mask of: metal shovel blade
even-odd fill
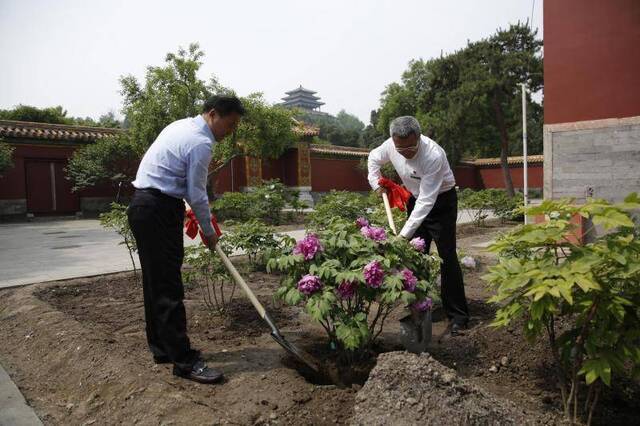
[[[278,328],[269,314],[256,297],[245,281],[226,255],[222,250],[219,245],[216,245],[215,250],[219,255],[225,266],[236,282],[243,290],[260,316],[267,324],[271,329],[271,335],[276,342],[282,346],[282,347],[315,372],[320,372],[319,366],[313,357],[309,354],[303,351],[287,341],[280,333]]]
[[[299,348],[286,340],[282,335],[277,332],[273,331],[270,334],[275,341],[288,352],[315,372],[318,373],[320,372],[320,367],[317,363],[314,357]]]

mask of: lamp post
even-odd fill
[[[528,205],[528,170],[527,147],[527,136],[526,101],[526,84],[521,82],[522,94],[522,129],[523,151],[523,185],[524,205],[525,209]],[[526,213],[525,212],[524,219],[525,225],[528,222]]]

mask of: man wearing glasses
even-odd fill
[[[382,176],[380,170],[384,164],[391,162],[403,183],[412,195],[407,204],[408,219],[400,233],[401,238],[410,239],[419,237],[425,240],[427,249],[434,240],[439,254],[443,261],[441,272],[441,294],[444,310],[450,321],[450,331],[452,336],[456,336],[468,325],[469,317],[464,288],[462,272],[457,257],[456,244],[457,196],[454,176],[448,163],[445,152],[436,142],[421,134],[421,129],[417,120],[411,116],[403,116],[392,120],[390,127],[391,137],[380,146],[371,151],[368,158],[368,179],[372,188],[380,194],[386,190],[377,183]]]

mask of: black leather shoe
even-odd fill
[[[199,359],[192,367],[191,370],[183,370],[174,365],[173,373],[174,375],[201,383],[210,384],[221,382],[224,378],[223,372],[213,368],[207,367],[203,360]]]
[[[453,323],[451,327],[451,336],[454,337],[460,335],[464,333],[463,329],[464,330],[468,328],[466,324],[460,323]]]

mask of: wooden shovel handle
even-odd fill
[[[395,226],[391,209],[387,193],[383,191],[382,196],[384,205],[390,227],[394,234],[395,235],[397,235],[397,230]]]
[[[265,309],[256,297],[244,280],[235,267],[221,248],[219,244],[215,246],[215,250],[222,260],[226,268],[232,276],[235,281],[242,289],[251,302],[254,307],[257,311],[261,318],[265,319],[266,313]]]

